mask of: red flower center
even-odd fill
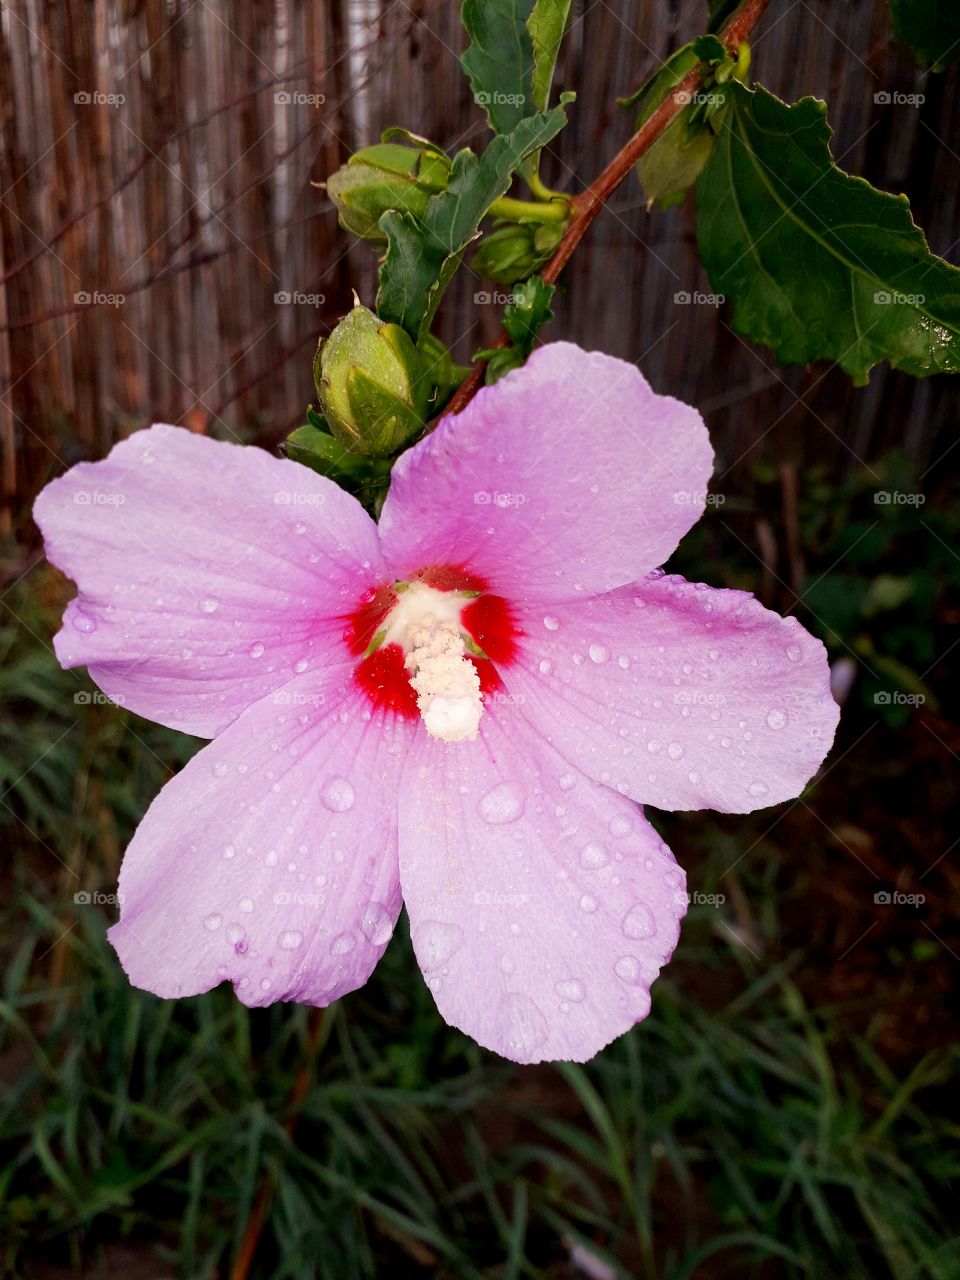
[[[463,656],[474,665],[479,677],[481,694],[487,695],[502,685],[498,669],[515,661],[520,633],[509,601],[490,592],[486,580],[459,566],[432,566],[422,569],[405,582],[384,583],[366,593],[354,610],[345,617],[344,639],[351,653],[358,657],[353,679],[375,706],[412,719],[420,714],[407,660],[410,649],[405,617],[433,610],[451,618],[468,646]]]

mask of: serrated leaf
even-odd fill
[[[550,305],[556,286],[544,282],[540,276],[534,275],[515,288],[512,301],[506,305],[503,317],[503,326],[512,341],[510,346],[484,349],[475,353],[473,359],[486,361],[485,382],[491,385],[513,369],[522,366],[532,350],[541,328],[554,319]]]
[[[697,184],[699,249],[714,289],[732,300],[734,329],[755,341],[772,347],[785,364],[833,359],[861,385],[874,365],[883,361],[917,376],[960,369],[960,270],[931,254],[923,234],[913,221],[906,196],[883,193],[837,168],[831,154],[825,104],[810,97],[790,106],[759,86],[751,91],[734,82],[723,87],[730,100],[714,151]]]
[[[537,110],[546,110],[548,103],[559,51],[569,18],[572,0],[535,0],[526,25],[532,45],[534,66],[531,82],[532,101]]]
[[[484,108],[491,128],[498,134],[510,133],[520,120],[535,111],[531,87],[534,58],[533,48],[526,24],[531,12],[532,0],[463,0],[460,19],[471,41],[461,58],[461,64],[470,81],[475,101]]]
[[[554,138],[566,122],[564,107],[572,98],[565,94],[559,107],[521,120],[511,133],[495,136],[479,158],[468,148],[455,155],[446,190],[431,197],[422,218],[389,210],[378,222],[388,241],[387,253],[381,265],[377,309],[380,318],[400,324],[418,343],[429,329],[438,300],[492,203],[508,190],[514,174],[524,159]]]
[[[890,0],[891,16],[896,37],[910,46],[921,63],[940,71],[960,58],[960,4],[955,0]]]

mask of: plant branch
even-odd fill
[[[644,122],[635,134],[593,182],[570,202],[571,220],[556,250],[540,274],[546,283],[555,283],[575,249],[606,202],[638,161],[663,134],[701,86],[707,66],[701,63],[677,84],[673,91]],[[735,54],[746,40],[771,0],[745,0],[718,34],[728,49]],[[429,429],[447,415],[459,413],[470,401],[482,385],[487,362],[479,361]],[[492,346],[502,348],[510,345],[509,335],[502,331]]]

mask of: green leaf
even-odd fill
[[[535,107],[543,112],[547,107],[559,50],[571,10],[571,0],[536,0],[526,24],[533,50],[534,66],[531,84],[532,99]]]
[[[351,452],[324,429],[322,417],[312,407],[307,410],[308,423],[296,429],[283,443],[282,450],[288,459],[306,466],[327,477],[348,491],[370,502],[375,502],[384,495],[389,484],[391,464],[389,460],[370,458]]]
[[[461,58],[461,64],[471,83],[475,101],[484,108],[491,128],[498,134],[510,133],[520,120],[535,111],[531,85],[534,57],[533,48],[526,24],[531,12],[531,0],[463,0],[460,19],[471,41]]]
[[[422,217],[390,210],[381,217],[379,224],[389,243],[380,270],[377,312],[382,319],[400,324],[418,343],[428,331],[441,295],[490,206],[509,189],[514,173],[525,158],[551,140],[566,123],[564,107],[572,95],[563,95],[560,107],[521,120],[511,133],[496,136],[479,158],[468,148],[455,155],[446,189],[430,198]]]
[[[910,46],[917,55],[918,61],[936,71],[942,70],[960,57],[960,4],[955,0],[890,0],[891,16],[896,37]]]
[[[860,384],[866,383],[869,370],[882,360],[917,376],[960,369],[960,270],[931,254],[922,232],[913,221],[906,196],[886,194],[837,168],[830,153],[825,104],[810,97],[790,106],[759,86],[752,91],[733,81],[723,87],[730,100],[714,152],[697,184],[699,249],[714,289],[733,301],[733,328],[754,341],[773,347],[782,363],[834,360]]]
[[[494,383],[506,373],[524,363],[534,346],[540,330],[554,318],[550,303],[555,292],[555,286],[544,282],[540,276],[534,275],[515,289],[512,300],[504,309],[503,326],[511,340],[511,346],[485,349],[476,353],[474,359],[487,361],[485,380],[488,385]]]

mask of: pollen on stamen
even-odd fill
[[[451,621],[440,621],[429,614],[419,623],[410,628],[410,637],[413,647],[405,662],[412,672],[411,684],[417,695],[417,705],[428,733],[445,741],[471,740],[475,738],[483,708],[479,673],[474,664],[466,658],[463,636]]]

